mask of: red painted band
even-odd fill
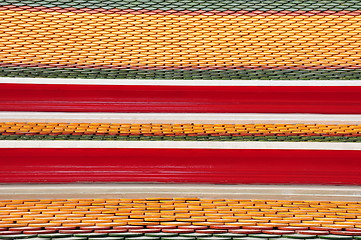
[[[361,151],[329,150],[289,150],[215,149],[98,149],[55,149],[51,148],[35,149],[9,149],[1,148],[0,153],[0,183],[50,182],[77,182],[81,181],[92,182],[178,182],[225,183],[292,184],[338,184],[361,185]]]
[[[346,86],[257,86],[155,86],[89,85],[37,84],[0,84],[0,111],[48,111],[71,112],[165,112],[182,113],[186,112],[193,113],[302,113],[347,114],[361,114],[361,86],[350,87]]]

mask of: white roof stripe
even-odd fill
[[[309,124],[361,124],[361,115],[343,114],[269,114],[247,113],[75,113],[53,112],[0,112],[0,122],[62,122],[69,123],[73,122],[80,123],[144,123],[185,124],[189,123],[206,124],[271,124],[275,123],[284,124],[298,124],[296,123]]]
[[[28,140],[2,140],[0,143],[0,148],[77,148],[131,148],[135,149],[146,148],[177,149],[268,149],[291,150],[361,150],[361,143],[318,142],[269,142],[247,141],[242,142],[226,141],[149,141],[85,141],[81,140],[75,141],[59,141],[43,140],[39,141],[35,140],[34,141]]]
[[[0,83],[11,83],[34,84],[69,84],[92,85],[144,85],[167,86],[361,86],[361,80],[161,80],[153,79],[149,80],[133,79],[76,79],[68,78],[70,79],[58,78],[22,78],[0,77]]]

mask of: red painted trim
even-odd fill
[[[211,150],[207,149],[55,149],[51,148],[37,149],[9,149],[1,148],[0,153],[0,182],[4,183],[47,182],[77,182],[81,181],[92,182],[182,182],[217,183],[237,183],[288,184],[292,183],[303,184],[361,184],[361,151],[329,150],[289,150],[215,149]]]
[[[168,112],[233,113],[310,113],[345,114],[361,114],[361,87],[357,86],[350,87],[344,86],[286,86],[282,87],[276,86],[269,87],[265,86],[141,86],[76,85],[36,84],[0,84],[0,111],[50,111],[73,112]]]

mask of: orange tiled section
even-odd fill
[[[284,135],[291,136],[327,135],[334,136],[357,136],[361,135],[361,125],[347,125],[301,124],[150,124],[127,124],[87,123],[46,123],[4,122],[0,124],[0,134],[36,134],[45,135],[49,134],[58,135],[76,134],[87,135],[95,134],[100,135],[106,134],[115,135],[166,135],[200,135],[204,134],[211,135],[217,135],[221,134],[230,135],[275,135],[280,136]]]
[[[0,62],[6,64],[64,66],[68,65],[121,67],[175,69],[180,68],[199,68],[203,69],[214,68],[261,67],[282,68],[360,68],[359,50],[361,46],[360,37],[361,15],[328,14],[307,16],[299,15],[269,15],[265,16],[229,15],[179,15],[175,14],[165,15],[159,14],[149,15],[89,13],[83,12],[58,12],[30,11],[25,9],[20,11],[0,10],[0,21],[4,27],[0,32]]]
[[[60,226],[71,227],[94,226],[149,226],[155,225],[176,226],[232,226],[236,228],[246,228],[250,226],[271,226],[275,228],[279,228],[291,226],[312,228],[319,227],[339,229],[354,228],[361,228],[361,202],[308,201],[247,200],[227,199],[168,198],[153,199],[65,199],[43,200],[0,200],[0,227],[6,228],[17,227],[41,227]]]

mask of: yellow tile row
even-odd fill
[[[248,134],[266,133],[273,134],[305,134],[309,133],[320,134],[361,134],[361,125],[336,125],[314,124],[120,124],[114,123],[110,124],[104,123],[46,123],[6,122],[8,123],[2,122],[0,125],[0,134],[22,134],[26,133],[33,134],[45,134],[58,133],[69,134],[73,133],[96,134],[106,134],[108,133],[123,134],[206,134],[228,133],[231,134]]]
[[[243,65],[262,66],[304,66],[357,65],[361,64],[359,53],[361,49],[361,16],[337,15],[319,16],[253,16],[185,15],[181,16],[173,15],[160,15],[104,14],[74,13],[18,11],[2,10],[0,14],[0,24],[4,27],[0,29],[0,61],[6,63],[41,64],[74,64],[87,65],[91,64],[119,66],[125,65],[140,66],[161,66],[170,67],[184,65],[195,66],[239,66]]]
[[[227,200],[223,199],[209,200],[180,198],[176,199],[154,199],[82,199],[34,200],[0,200],[0,227],[30,226],[34,227],[39,226],[90,226],[151,225],[170,225],[177,226],[198,225],[202,226],[219,225],[250,226],[298,226],[311,227],[315,226],[341,228],[361,228],[361,202],[283,201],[267,200]]]

